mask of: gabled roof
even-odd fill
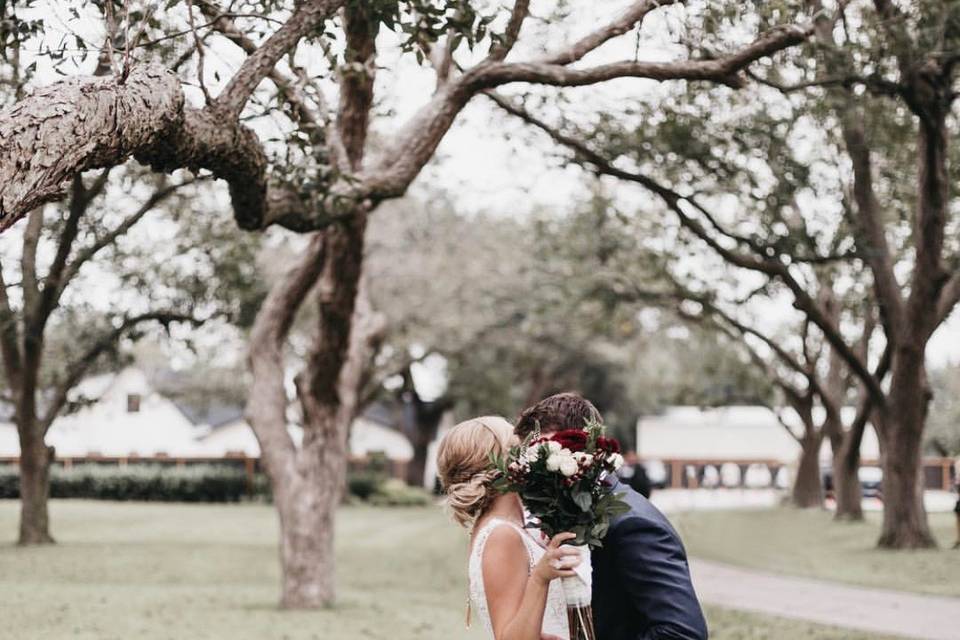
[[[244,407],[239,404],[213,400],[202,405],[190,403],[181,397],[172,401],[191,423],[198,426],[205,425],[215,429],[219,427],[236,421],[242,418],[244,414]]]

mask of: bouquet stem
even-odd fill
[[[593,624],[592,607],[590,605],[577,607],[568,607],[567,611],[568,619],[568,625],[570,640],[596,640],[595,630]]]

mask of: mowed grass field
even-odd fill
[[[439,508],[383,509],[349,506],[340,511],[337,524],[339,601],[333,609],[315,612],[284,612],[277,609],[279,571],[276,546],[277,526],[273,509],[265,505],[202,505],[53,501],[52,516],[57,545],[43,548],[18,548],[13,545],[19,506],[15,501],[0,501],[0,640],[183,640],[433,640],[485,638],[479,629],[464,630],[466,536],[446,520]],[[722,640],[865,639],[878,637],[803,623],[707,607],[713,637]]]
[[[868,513],[865,523],[833,523],[831,514],[824,511],[805,511],[783,508],[773,510],[689,512],[671,516],[691,555],[736,565],[791,575],[818,578],[872,587],[911,591],[937,595],[960,596],[960,550],[950,549],[956,540],[955,514],[951,513],[930,513],[930,521],[941,548],[934,550],[890,552],[876,549],[874,545],[880,531],[881,513]]]

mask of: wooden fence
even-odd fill
[[[666,488],[700,488],[704,477],[704,470],[708,467],[714,467],[718,472],[726,465],[735,465],[739,470],[739,487],[745,486],[747,471],[750,467],[758,465],[767,468],[771,479],[770,486],[774,486],[778,472],[789,465],[777,460],[761,459],[666,459],[660,460],[667,472],[665,482]],[[951,491],[956,484],[954,460],[950,458],[925,458],[923,462],[926,488]],[[879,466],[879,462],[875,460],[864,460],[861,466]]]

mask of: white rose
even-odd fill
[[[573,476],[579,470],[579,466],[576,460],[571,456],[568,456],[561,458],[559,469],[562,474],[567,477]]]
[[[566,457],[572,457],[573,453],[569,449],[565,448],[561,448],[559,452],[559,455]]]
[[[584,453],[582,457],[581,461],[584,466],[589,466],[593,464],[594,458],[593,454]]]
[[[560,453],[562,447],[558,442],[554,441],[548,441],[546,444],[549,449],[550,453]]]
[[[624,460],[621,454],[617,453],[613,453],[608,456],[607,460],[616,471],[621,468],[623,464]]]
[[[546,466],[549,471],[558,471],[561,466],[562,457],[556,454],[554,454],[549,456],[546,462]]]

